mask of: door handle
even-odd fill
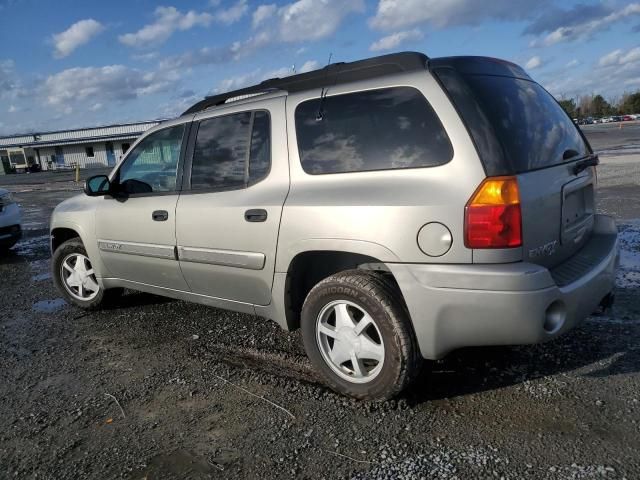
[[[251,209],[246,211],[245,212],[244,217],[247,222],[262,222],[266,221],[267,217],[267,211],[263,209]]]
[[[152,219],[155,221],[165,221],[167,220],[169,216],[167,211],[165,210],[157,210],[152,213]]]

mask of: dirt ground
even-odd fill
[[[52,285],[49,269],[48,220],[54,205],[79,191],[69,176],[0,176],[0,184],[14,191],[24,213],[25,238],[0,263],[0,478],[74,479],[79,478],[232,478],[467,478],[634,479],[640,477],[640,157],[632,146],[640,144],[640,126],[629,126],[622,130],[605,125],[584,128],[596,149],[606,152],[598,171],[599,209],[617,217],[621,233],[622,257],[615,310],[605,317],[591,317],[558,341],[536,346],[463,349],[438,362],[429,362],[417,382],[397,400],[381,403],[356,402],[336,395],[320,384],[304,354],[299,333],[284,333],[275,324],[253,317],[131,292],[113,309],[88,314],[64,303]]]

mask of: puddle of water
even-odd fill
[[[50,272],[47,272],[32,276],[32,281],[37,282],[45,280],[51,279],[51,274]]]
[[[42,236],[33,237],[22,240],[17,243],[15,249],[16,253],[23,255],[33,254],[38,250],[44,248],[48,248],[48,244],[50,237],[49,235],[40,235]]]
[[[640,221],[630,224],[621,226],[619,236],[620,248],[620,266],[617,277],[617,285],[622,288],[636,288],[640,287]]]
[[[61,309],[68,304],[61,298],[57,298],[52,300],[44,300],[33,303],[32,307],[34,311],[41,313],[51,313]]]
[[[604,156],[608,155],[613,156],[628,155],[640,153],[640,144],[629,144],[618,147],[610,148],[598,151],[597,153]]]

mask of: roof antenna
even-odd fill
[[[323,86],[321,90],[321,94],[320,99],[318,110],[316,117],[316,121],[322,121],[324,117],[323,105],[328,91],[328,89]],[[327,63],[324,81],[325,84],[328,76],[328,67],[331,65],[332,51],[329,55],[328,61]]]

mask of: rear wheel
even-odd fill
[[[52,262],[52,274],[55,285],[68,302],[85,309],[98,309],[114,298],[121,294],[121,289],[106,290],[98,283],[93,266],[80,239],[75,238],[65,242],[54,252]]]
[[[374,400],[391,398],[407,386],[418,371],[422,363],[406,309],[396,286],[379,274],[358,270],[350,270],[333,275],[317,284],[308,295],[302,310],[302,332],[306,351],[311,361],[330,387],[340,393],[360,399]]]

